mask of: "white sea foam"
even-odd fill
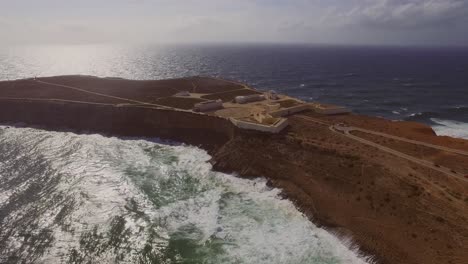
[[[83,251],[83,236],[95,230],[104,237],[96,240],[95,247],[99,248],[100,239],[107,239],[109,227],[118,216],[124,219],[125,243],[113,249],[89,255],[96,263],[115,263],[116,256],[124,253],[127,257],[120,263],[134,263],[136,259],[153,233],[157,232],[157,238],[150,243],[162,250],[181,237],[196,244],[194,251],[212,252],[204,263],[367,263],[371,261],[350,249],[352,245],[315,226],[287,200],[279,196],[280,190],[268,188],[264,179],[248,180],[213,171],[208,161],[210,157],[205,151],[189,146],[169,146],[142,140],[124,140],[93,135],[76,135],[72,133],[59,133],[28,129],[14,129],[14,133],[4,135],[13,142],[22,139],[29,144],[33,144],[36,152],[42,154],[49,162],[50,169],[61,175],[60,181],[53,191],[74,202],[70,212],[65,216],[62,225],[54,221],[63,207],[60,203],[46,210],[36,219],[37,229],[46,228],[51,230],[54,238],[53,242],[40,259],[41,263],[59,263],[67,260],[73,250]],[[40,206],[39,201],[11,213],[11,221],[27,213],[31,206]],[[25,244],[17,235],[8,240],[10,249],[15,251]],[[211,250],[208,245],[218,245],[222,251]],[[137,209],[128,209],[132,202]],[[7,228],[16,228],[7,222]]]
[[[430,119],[437,124],[432,126],[437,135],[449,136],[457,138],[461,138],[468,139],[468,123],[450,120],[445,120],[433,118]]]

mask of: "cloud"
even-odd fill
[[[40,1],[26,0],[5,1],[0,0],[0,16],[4,22],[0,18],[0,33],[8,37],[7,41],[17,43],[38,42],[47,43],[158,42],[296,42],[354,44],[456,44],[468,45],[468,35],[466,31],[468,24],[468,0],[277,0],[90,0],[74,1],[44,0]]]
[[[434,28],[437,27],[447,27],[456,26],[462,24],[466,25],[468,13],[468,1],[463,0],[374,0],[372,1],[364,1],[364,4],[359,5],[348,11],[341,14],[343,24],[360,25],[378,28],[406,30]]]

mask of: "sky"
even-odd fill
[[[468,46],[468,0],[78,0],[0,0],[0,45],[45,44],[143,43],[306,43],[317,44],[392,45]]]

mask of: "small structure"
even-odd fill
[[[268,103],[265,105],[265,109],[269,112],[276,111],[280,109],[281,107],[282,106],[278,103]]]
[[[234,100],[235,102],[239,104],[243,104],[251,102],[261,101],[266,99],[265,95],[257,94],[253,94],[255,95],[240,96],[236,96]]]
[[[268,119],[274,118],[272,116],[264,112],[258,112],[253,114],[253,118],[258,122],[261,123],[263,123]]]
[[[197,112],[203,112],[217,110],[223,108],[223,104],[222,100],[218,99],[218,100],[207,101],[198,103],[194,106],[193,110]]]
[[[305,111],[310,109],[310,105],[305,103],[301,103],[299,104],[291,107],[285,108],[281,108],[281,109],[269,112],[270,115],[274,117],[281,117],[291,115],[300,112]]]
[[[288,126],[288,119],[284,118],[276,118],[274,123],[267,125],[249,121],[247,120],[242,120],[234,118],[230,118],[231,122],[236,126],[241,129],[254,130],[267,133],[275,134],[279,133]]]
[[[273,90],[271,90],[266,93],[266,97],[270,100],[278,100],[279,98],[278,94]]]
[[[348,108],[341,106],[329,105],[321,104],[317,104],[313,106],[315,111],[316,112],[321,114],[330,115],[347,114],[351,112]]]
[[[189,97],[190,95],[191,94],[187,91],[181,91],[179,92],[173,96],[180,97]]]

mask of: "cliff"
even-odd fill
[[[213,155],[214,169],[230,172],[236,172],[246,177],[265,176],[270,180],[272,185],[283,189],[286,196],[293,201],[315,222],[342,236],[350,237],[366,252],[374,255],[378,263],[464,263],[468,258],[467,244],[468,232],[468,195],[466,182],[456,178],[451,178],[420,165],[415,164],[333,133],[326,127],[319,126],[300,118],[293,117],[288,131],[284,134],[275,136],[255,135],[251,133],[239,133]],[[362,116],[352,115],[333,118],[353,122],[367,121],[369,127],[382,127],[385,123],[391,127],[389,131],[395,133],[395,128],[399,128],[398,134],[419,139],[431,139],[443,145],[468,146],[467,141],[436,137],[431,129],[423,125],[405,122],[391,122],[386,120]],[[437,153],[425,158],[437,160],[443,164],[443,159],[457,159],[458,170],[468,173],[468,157],[454,157],[448,154]],[[408,150],[413,146],[403,146]],[[311,112],[306,116],[315,116]]]
[[[468,185],[463,175],[468,174],[468,156],[428,146],[439,146],[461,151],[468,151],[468,141],[438,136],[426,125],[409,122],[394,122],[378,118],[356,115],[325,116],[311,111],[289,117],[289,127],[281,133],[274,135],[239,129],[226,119],[212,115],[166,109],[153,105],[160,95],[169,96],[181,90],[199,91],[203,88],[210,92],[217,92],[216,87],[222,90],[238,89],[241,84],[200,78],[176,80],[138,82],[114,80],[94,79],[90,77],[53,77],[54,81],[81,87],[86,91],[86,95],[48,86],[47,89],[30,81],[0,82],[0,123],[22,123],[55,130],[70,130],[120,136],[147,137],[159,137],[184,142],[205,148],[211,155],[214,169],[225,172],[232,172],[244,177],[266,177],[272,186],[277,187],[316,223],[340,235],[352,238],[363,251],[374,256],[379,263],[466,263],[468,256]],[[333,130],[333,124],[344,124],[421,142],[427,142],[427,146],[353,130],[353,135],[429,163],[415,162],[355,140],[351,137]],[[116,98],[102,97],[101,93],[112,93]],[[132,104],[123,99],[129,98],[140,103]],[[446,172],[439,168],[448,168],[454,172]]]
[[[52,101],[52,102],[24,100],[20,102],[16,100],[0,100],[0,122],[12,124],[21,123],[56,130],[71,130],[83,133],[99,133],[109,135],[136,137],[159,137],[212,149],[220,146],[226,142],[232,137],[235,127],[228,120],[217,117],[185,112],[179,112],[148,107],[136,107],[128,106],[122,107],[100,104],[86,104],[71,102]]]

